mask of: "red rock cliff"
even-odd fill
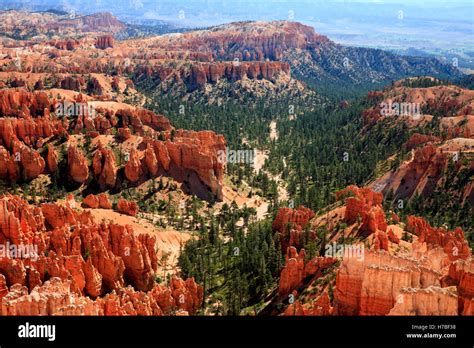
[[[41,209],[30,205],[18,197],[8,195],[0,198],[0,243],[6,242],[36,246],[37,250],[29,255],[25,254],[20,258],[0,258],[0,306],[2,315],[153,315],[172,314],[176,309],[192,314],[200,307],[203,297],[202,288],[191,279],[185,281],[173,278],[170,288],[155,284],[155,276],[158,260],[155,248],[155,238],[148,235],[135,235],[131,227],[105,223],[97,224],[87,212],[78,213],[67,205],[49,204],[42,205]]]
[[[302,247],[302,241],[303,229],[308,226],[309,221],[316,215],[311,209],[301,206],[296,209],[286,208],[280,208],[272,225],[273,230],[278,232],[281,236],[282,250],[286,250],[289,246],[293,246],[299,249]],[[311,238],[315,239],[315,232],[310,231]]]
[[[338,201],[344,197],[348,196],[345,201],[346,203],[344,221],[350,224],[360,221],[359,231],[367,235],[373,234],[377,231],[385,232],[387,229],[387,225],[382,207],[383,195],[368,188],[359,188],[356,186],[350,186],[336,194]]]

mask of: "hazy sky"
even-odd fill
[[[0,0],[0,8],[20,8],[32,10],[60,9],[80,13],[111,12],[126,23],[151,24],[155,21],[169,21],[183,27],[205,27],[234,21],[251,20],[286,20],[297,21],[314,26],[317,31],[340,43],[398,48],[417,47],[468,48],[474,51],[474,0],[21,0]]]

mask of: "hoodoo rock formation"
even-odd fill
[[[0,111],[3,116],[7,116],[16,117],[21,116],[26,117],[30,116],[31,117],[38,115],[44,115],[45,109],[49,110],[52,104],[45,92],[36,92],[32,93],[22,89],[9,89],[0,91]]]
[[[209,53],[218,59],[231,61],[237,59],[240,61],[254,61],[277,60],[281,59],[284,51],[291,49],[305,49],[329,41],[327,37],[317,34],[312,27],[294,22],[278,21],[267,23],[262,22],[242,23],[233,23],[223,25],[217,28],[222,30],[204,31],[200,31],[188,34],[185,41],[182,36],[177,36],[172,45],[192,52]]]
[[[45,162],[38,152],[30,148],[21,142],[19,141],[14,141],[12,150],[15,157],[19,159],[21,167],[22,178],[27,181],[33,179],[37,177],[44,172],[45,166]]]
[[[387,229],[387,225],[382,207],[383,195],[368,188],[359,188],[355,186],[350,186],[345,189],[337,193],[337,199],[339,200],[348,195],[350,196],[346,198],[346,205],[344,219],[345,222],[352,224],[360,220],[361,224],[359,230],[362,233],[369,235],[379,231],[385,232]]]
[[[75,49],[80,45],[80,41],[73,39],[66,39],[64,40],[54,40],[50,42],[50,45],[55,47],[58,49],[62,50],[66,50],[71,51]]]
[[[215,62],[211,63],[204,63],[194,64],[191,69],[191,73],[187,84],[190,90],[192,90],[203,87],[207,83],[217,83],[220,79],[224,78],[231,81],[237,81],[245,78],[252,79],[263,79],[271,81],[280,73],[289,74],[290,70],[289,64],[284,62]]]
[[[202,288],[191,278],[185,282],[177,278],[172,279],[172,288],[156,285],[147,293],[134,290],[132,287],[125,287],[96,299],[80,296],[71,289],[71,281],[53,277],[41,286],[37,286],[29,293],[28,288],[17,284],[11,286],[9,292],[3,297],[0,315],[30,316],[47,315],[72,316],[144,316],[177,315],[183,315],[194,314],[201,304],[203,296]],[[0,282],[3,280],[0,274]]]
[[[4,11],[2,20],[2,24],[0,27],[2,32],[8,32],[14,30],[21,36],[33,36],[44,35],[44,37],[50,37],[52,32],[54,36],[66,37],[68,39],[59,39],[48,43],[55,46],[59,49],[73,49],[79,40],[68,38],[79,38],[84,36],[84,33],[117,33],[127,28],[126,25],[109,13],[104,12],[85,15],[77,15],[72,18],[68,15],[55,14],[45,11],[36,13],[16,11]]]
[[[48,149],[46,160],[47,166],[48,171],[51,173],[55,173],[58,169],[58,156],[56,151],[54,147],[50,145],[46,148]]]
[[[219,200],[223,199],[222,188],[222,183],[225,163],[221,163],[219,153],[225,153],[226,147],[224,137],[209,131],[194,132],[190,131],[179,130],[174,133],[173,141],[171,141],[171,133],[165,133],[166,141],[150,140],[147,145],[147,148],[143,157],[139,162],[136,154],[131,154],[129,164],[129,174],[126,174],[129,179],[138,180],[137,175],[132,170],[144,168],[152,178],[153,173],[160,169],[177,180],[186,183],[192,192],[201,198],[206,199],[209,191]]]
[[[74,145],[70,145],[68,149],[68,160],[69,174],[72,179],[77,183],[83,184],[88,178],[89,174],[89,169],[87,161],[82,151]]]
[[[464,260],[460,259],[450,264],[449,271],[447,275],[442,280],[443,286],[456,286],[459,300],[459,314],[464,315],[474,315],[474,259],[471,257]]]
[[[338,213],[327,214],[349,225],[345,231],[351,231],[355,237],[367,240],[359,255],[348,252],[337,256],[340,260],[330,257],[318,256],[309,261],[305,259],[305,250],[298,251],[296,247],[290,246],[286,252],[285,265],[281,272],[278,294],[273,306],[280,301],[287,305],[285,309],[276,312],[285,315],[472,315],[474,298],[474,273],[472,253],[462,230],[458,228],[453,231],[433,227],[421,217],[408,216],[406,224],[401,224],[399,217],[392,219],[396,225],[387,226],[382,205],[383,195],[366,188],[350,186],[336,194],[338,199],[345,198],[345,207],[337,208]],[[330,221],[325,219],[316,218],[306,209],[301,207],[296,210],[285,208],[280,209],[273,224],[274,230],[278,231],[318,225],[318,221]],[[340,235],[333,233],[327,243],[340,244]],[[399,237],[404,233],[412,234],[412,241],[408,242]],[[320,279],[325,276],[334,279],[329,287],[320,284],[327,284],[328,278]],[[290,294],[294,294],[291,302],[283,300]],[[333,299],[326,298],[328,291],[333,291]],[[344,244],[345,249],[354,246]],[[330,224],[338,224],[335,220]]]
[[[445,253],[452,262],[458,259],[466,259],[471,255],[471,251],[462,230],[458,228],[453,231],[447,231],[441,228],[434,228],[422,218],[413,216],[409,216],[407,219],[407,224],[406,229],[418,236],[418,243],[425,243],[428,249],[432,249],[438,247],[442,247]]]
[[[103,35],[105,36],[98,37],[96,41],[95,46],[100,49],[112,48],[114,45],[114,41],[113,36],[109,35]]]
[[[402,288],[418,288],[423,289],[431,286],[440,287],[440,273],[420,265],[418,261],[413,259],[392,256],[384,252],[371,252],[366,251],[362,262],[355,258],[348,257],[344,258],[337,274],[336,287],[334,295],[335,311],[338,315],[387,315],[394,306],[397,301],[404,301],[399,295]]]
[[[68,205],[44,204],[40,208],[32,206],[16,196],[7,195],[1,197],[0,222],[0,243],[6,242],[37,246],[36,250],[17,258],[0,258],[0,305],[2,315],[158,315],[169,314],[176,310],[193,315],[200,306],[203,299],[203,289],[191,279],[184,281],[173,277],[169,288],[155,283],[155,274],[158,262],[155,246],[155,238],[148,235],[135,235],[131,227],[105,223],[97,224],[87,211],[81,213],[71,209]]]
[[[85,84],[85,82],[83,78],[77,78],[70,76],[68,76],[61,80],[60,84],[60,88],[64,89],[77,91],[81,91],[83,87]]]
[[[474,109],[474,91],[453,85],[443,85],[421,88],[414,88],[402,86],[407,80],[396,81],[395,85],[388,87],[383,91],[377,91],[369,92],[368,96],[369,100],[377,101],[377,104],[368,109],[363,112],[363,117],[367,125],[373,125],[380,119],[387,117],[399,118],[410,127],[416,125],[425,118],[429,119],[436,115],[441,116],[441,127],[444,122],[443,118],[456,117],[449,122],[454,122],[451,126],[447,134],[449,138],[460,136],[471,137],[473,133],[472,112]],[[416,135],[412,140],[428,140],[433,141],[437,138]],[[466,120],[461,123],[461,119],[467,116]],[[462,116],[458,120],[457,116]]]
[[[92,162],[93,172],[99,184],[102,189],[115,187],[116,184],[117,174],[116,160],[113,151],[109,149],[102,148],[98,149],[94,155]]]
[[[325,291],[317,298],[311,303],[302,303],[297,300],[292,304],[288,306],[283,314],[285,316],[328,316],[332,315],[333,311],[327,291]],[[294,292],[295,296],[298,294]]]
[[[304,228],[308,223],[315,215],[311,209],[301,206],[296,209],[286,208],[280,208],[272,226],[274,230],[283,233],[287,230],[293,228]]]
[[[141,166],[141,162],[138,153],[135,149],[132,149],[131,154],[130,152],[129,158],[126,165],[125,166],[125,175],[128,180],[133,183],[138,181],[142,176]]]
[[[112,204],[109,199],[108,195],[104,193],[100,193],[98,196],[99,202],[99,207],[102,209],[112,209]]]
[[[452,232],[439,228],[433,228],[422,218],[409,216],[406,229],[419,237],[412,245],[411,253],[398,255],[394,255],[385,251],[365,251],[363,260],[351,257],[344,257],[337,273],[334,296],[334,313],[338,315],[419,315],[455,315],[463,313],[462,300],[458,303],[461,287],[457,277],[455,262],[459,264],[468,262],[471,252],[461,229]],[[392,243],[400,244],[400,241],[389,227],[388,238]],[[375,250],[388,250],[388,246],[376,248],[381,243],[376,237],[375,244]],[[468,304],[472,297],[472,293],[466,297]],[[449,272],[452,276],[447,275],[449,266],[453,270]],[[443,289],[452,285],[458,288]]]
[[[414,289],[406,288],[401,290],[399,295],[400,297],[393,308],[389,313],[389,315],[399,315],[403,316],[412,315],[431,316],[436,315],[451,316],[458,315],[458,300],[455,288],[441,288],[432,286],[425,289]]]
[[[138,205],[134,202],[128,201],[122,198],[120,198],[117,204],[117,211],[126,215],[134,216],[138,213],[139,209]]]
[[[95,195],[91,194],[90,194],[86,197],[85,197],[83,201],[83,205],[89,208],[95,209],[99,208],[99,200]]]
[[[316,214],[310,209],[301,206],[296,209],[286,208],[280,208],[274,221],[272,226],[273,230],[281,235],[282,250],[286,250],[289,246],[293,246],[299,249],[302,247],[302,241],[303,229],[307,226],[309,222]],[[315,239],[315,232],[310,231],[311,238]]]
[[[332,258],[322,257],[316,257],[309,261],[305,261],[305,251],[303,249],[298,253],[295,247],[289,247],[285,259],[285,266],[282,271],[280,277],[279,289],[278,291],[280,295],[286,295],[300,286],[305,278],[318,276],[317,274],[334,264],[336,260]]]
[[[83,202],[83,206],[87,208],[96,209],[98,208],[103,209],[112,209],[112,204],[109,199],[108,195],[105,193],[101,193],[98,195],[90,194],[84,198]]]
[[[224,137],[209,131],[198,132],[172,129],[168,118],[144,109],[131,107],[123,108],[123,104],[115,109],[112,103],[102,103],[94,110],[95,116],[89,114],[90,106],[84,107],[84,102],[88,97],[78,93],[75,97],[75,102],[67,102],[75,108],[83,107],[78,115],[74,115],[67,119],[62,119],[55,107],[58,103],[43,92],[28,92],[20,90],[0,90],[0,112],[11,117],[0,119],[0,160],[3,165],[0,171],[0,177],[7,180],[16,181],[20,179],[32,180],[46,170],[52,174],[61,168],[55,146],[48,144],[48,150],[44,160],[32,147],[54,137],[64,136],[68,138],[80,134],[110,135],[113,128],[121,129],[125,140],[130,139],[133,133],[141,139],[130,151],[124,169],[125,179],[134,184],[162,175],[170,176],[185,184],[189,191],[204,199],[208,199],[210,193],[219,200],[223,199],[222,184],[225,163],[220,163],[218,153],[225,152],[226,146]],[[120,168],[115,155],[111,148],[100,145],[95,151],[90,164],[83,151],[93,151],[87,148],[80,149],[77,142],[71,142],[68,146],[67,156],[68,172],[59,175],[67,174],[74,183],[87,184],[90,170],[101,190],[116,188]],[[146,150],[138,149],[143,141]]]
[[[0,11],[0,31],[7,36],[0,44],[0,179],[5,192],[0,192],[0,246],[12,244],[28,247],[20,254],[0,258],[0,315],[192,315],[203,309],[203,313],[228,313],[238,297],[265,305],[258,314],[295,315],[474,315],[474,261],[469,244],[471,229],[450,227],[470,214],[467,204],[474,202],[472,143],[474,131],[474,92],[427,77],[399,81],[379,92],[369,92],[370,108],[362,112],[363,123],[356,129],[357,141],[379,139],[387,158],[377,158],[373,189],[350,186],[336,193],[338,202],[316,212],[302,206],[294,209],[276,207],[272,199],[252,189],[260,178],[248,177],[243,186],[225,178],[226,139],[215,132],[175,129],[167,117],[146,109],[172,111],[175,104],[197,105],[196,116],[203,116],[208,105],[254,105],[259,116],[262,99],[277,110],[285,100],[301,106],[298,114],[332,104],[322,90],[384,83],[397,76],[434,73],[458,78],[461,74],[453,66],[425,58],[401,57],[383,51],[342,46],[315,32],[311,26],[285,21],[232,23],[205,29],[167,35],[140,35],[143,28],[127,26],[108,13],[69,17],[59,11],[32,12]],[[242,271],[232,282],[202,281],[209,291],[219,288],[219,294],[206,292],[193,278],[183,279],[201,267],[191,253],[209,242],[225,251],[229,245],[246,241],[250,242],[243,251],[247,257],[255,242],[261,242],[261,250],[238,264],[217,259],[208,271],[210,275],[218,273],[234,276],[226,267]],[[426,212],[431,222],[401,210],[384,212],[383,193],[408,202],[405,208],[420,212],[435,199],[434,208],[453,198],[445,219]],[[418,104],[421,114],[386,115],[383,104],[403,103]],[[278,186],[287,180],[289,193],[302,193],[300,171],[289,170],[276,181]],[[270,232],[267,220],[253,224],[254,207],[260,221],[268,202],[268,212],[278,209]],[[338,109],[346,109],[351,121],[358,103],[341,102]],[[185,201],[191,204],[190,212],[175,214],[174,204]],[[233,201],[240,207],[226,211],[214,201]],[[317,171],[311,180],[317,187],[329,171]],[[312,188],[305,197],[317,197],[316,207],[327,200]],[[358,162],[347,178],[354,183],[355,174],[364,172]],[[208,230],[221,239],[215,243],[203,233],[185,233]],[[246,127],[233,129],[253,143]],[[250,263],[259,267],[260,277],[248,271]],[[351,69],[345,68],[344,56],[351,58]],[[289,157],[288,169],[295,169],[294,157]],[[334,179],[326,190],[342,183]],[[190,122],[194,130],[203,125]],[[241,214],[244,219],[226,219]],[[247,294],[237,294],[236,285]],[[324,86],[319,92],[310,86]],[[405,86],[431,85],[425,88]],[[459,161],[450,157],[459,153]],[[459,214],[451,214],[460,206]]]

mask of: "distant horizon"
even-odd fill
[[[97,0],[93,1],[77,0],[33,0],[15,1],[1,0],[0,9],[6,8],[35,11],[58,10],[88,14],[100,12],[109,12],[125,23],[136,25],[159,25],[167,23],[178,28],[203,28],[240,21],[258,21],[289,20],[312,26],[319,33],[340,44],[353,46],[378,48],[406,53],[411,51],[415,53],[444,56],[446,51],[454,50],[462,54],[474,51],[474,6],[471,1],[465,0],[448,1],[442,0],[427,1],[417,0],[317,0],[313,1],[301,0],[240,0],[230,1],[196,0],[191,2],[184,0],[162,0],[158,3],[153,0]]]
[[[234,22],[287,20],[309,25],[318,33],[326,36],[334,42],[348,46],[378,48],[398,53],[425,56],[435,56],[441,59],[451,59],[455,57],[461,60],[461,66],[474,70],[474,62],[472,58],[474,50],[474,6],[471,1],[465,0],[450,1],[438,0],[428,2],[420,0],[317,0],[313,1],[303,0],[241,0],[229,1],[197,0],[190,2],[183,0],[162,0],[158,3],[152,0],[97,0],[93,1],[77,0],[44,0],[16,1],[0,0],[0,9],[8,8],[19,10],[36,11],[59,10],[85,15],[101,12],[109,12],[123,22],[132,25],[146,25],[153,26],[165,24],[186,29],[206,28]]]

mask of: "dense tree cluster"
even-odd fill
[[[260,303],[275,286],[283,263],[283,258],[278,238],[273,233],[270,221],[266,220],[256,223],[249,224],[248,228],[238,227],[232,215],[236,213],[237,209],[233,207],[223,210],[220,222],[212,220],[209,226],[204,226],[200,231],[199,238],[188,242],[181,252],[179,259],[179,266],[184,277],[194,277],[204,287],[205,297],[209,296],[208,305],[215,314],[232,315],[238,315],[247,307],[253,308],[256,313]]]
[[[262,171],[256,174],[251,164],[227,164],[227,173],[231,183],[237,187],[244,183],[252,188],[248,195],[258,194],[268,199],[270,204],[268,218],[254,223],[255,211],[247,208],[239,209],[236,204],[225,205],[220,213],[196,217],[197,238],[188,242],[182,249],[179,264],[184,277],[192,276],[205,287],[207,310],[219,314],[240,314],[257,313],[265,301],[275,290],[284,258],[278,236],[272,231],[271,223],[278,207],[285,205],[297,206],[301,204],[319,213],[336,205],[334,193],[352,184],[364,186],[391,170],[396,170],[402,162],[409,158],[411,152],[404,145],[414,132],[444,137],[438,116],[422,127],[409,128],[406,123],[389,117],[381,119],[373,124],[364,124],[363,111],[378,101],[364,98],[342,103],[336,97],[332,102],[319,105],[294,105],[288,100],[269,104],[262,100],[244,103],[227,103],[220,105],[186,103],[154,94],[150,99],[148,107],[169,117],[176,127],[198,130],[210,129],[225,135],[230,149],[262,149],[269,154]],[[445,174],[444,187],[437,190],[429,197],[416,197],[407,202],[402,210],[395,208],[397,199],[390,191],[385,198],[386,211],[396,211],[402,219],[411,214],[425,216],[434,225],[452,228],[460,226],[468,232],[468,238],[472,240],[472,205],[460,206],[458,197],[452,196],[472,178],[471,172],[459,172],[448,168]],[[323,254],[327,237],[336,231],[328,231],[325,226],[316,232],[317,239],[305,237],[303,244],[309,258]],[[281,176],[288,192],[288,201],[282,201],[274,176]],[[416,79],[411,82],[410,87],[430,86],[439,80]],[[272,120],[277,122],[278,139],[271,139],[269,125]],[[289,112],[288,105],[293,105],[297,112]],[[342,244],[354,241],[342,240]],[[412,237],[406,234],[405,240]]]

